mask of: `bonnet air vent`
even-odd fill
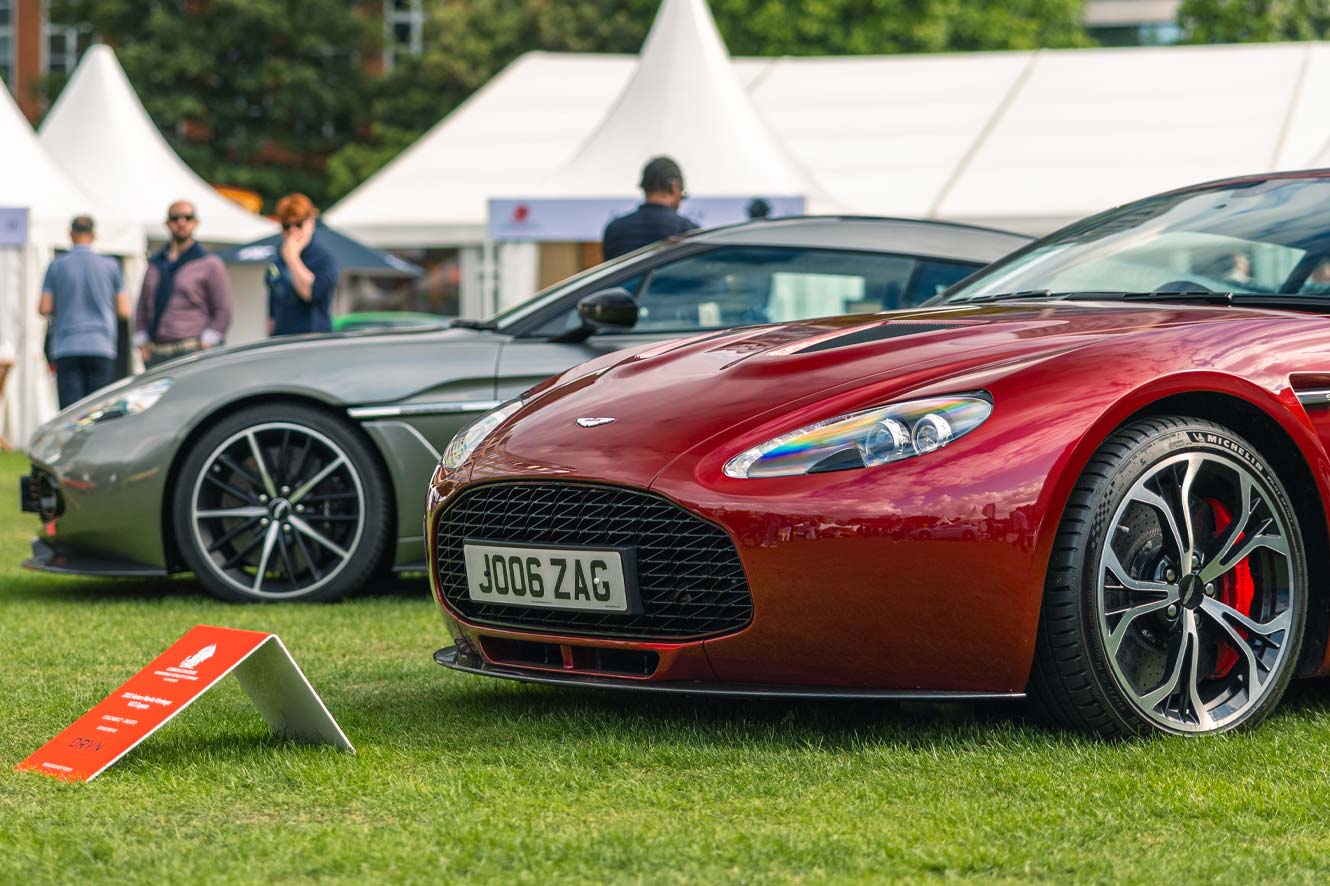
[[[819,342],[799,351],[800,354],[878,341],[954,328],[957,324],[903,323],[887,323],[870,327]]]

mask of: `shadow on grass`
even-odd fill
[[[74,576],[40,573],[24,573],[24,580],[15,581],[5,590],[4,601],[80,604],[171,599],[197,599],[215,600],[191,573],[150,579]],[[392,576],[372,581],[365,587],[349,596],[349,600],[366,598],[414,600],[430,598],[428,582],[416,576]],[[257,605],[301,605],[276,602]],[[327,603],[310,605],[336,605]],[[254,604],[235,604],[241,606]]]

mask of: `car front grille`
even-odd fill
[[[437,526],[437,568],[440,589],[449,605],[473,623],[583,636],[654,640],[696,638],[734,632],[752,621],[752,601],[738,553],[725,531],[661,497],[623,488],[573,483],[523,482],[482,485],[461,493],[440,516]],[[546,546],[635,547],[641,613],[587,612],[484,603],[469,599],[463,552],[464,541],[511,542]]]

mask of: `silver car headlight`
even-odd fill
[[[132,385],[116,390],[110,395],[90,403],[70,419],[71,423],[79,427],[85,427],[105,421],[144,412],[158,402],[173,385],[173,380],[169,378],[162,378],[140,385]]]
[[[911,458],[940,449],[979,426],[992,412],[992,402],[976,395],[924,399],[874,408],[828,419],[775,438],[731,458],[722,469],[727,476],[740,479],[792,476],[875,466]]]
[[[470,425],[457,433],[446,448],[441,461],[442,465],[450,470],[459,467],[493,431],[524,405],[521,400],[514,400],[487,413]]]

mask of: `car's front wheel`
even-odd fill
[[[1260,722],[1280,700],[1296,666],[1307,606],[1308,583],[1302,543],[1289,497],[1268,461],[1246,441],[1221,425],[1196,419],[1151,418],[1124,427],[1103,444],[1080,477],[1061,522],[1047,578],[1030,689],[1035,704],[1056,724],[1113,737],[1157,733],[1192,734],[1218,733]]]
[[[178,547],[186,563],[212,594],[231,601],[330,601],[356,589],[372,574],[386,550],[391,522],[386,480],[375,454],[357,433],[343,421],[314,407],[286,403],[250,406],[224,418],[196,441],[178,471],[173,504],[173,524]]]

